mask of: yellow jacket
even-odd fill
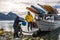
[[[33,17],[31,13],[30,15],[26,15],[25,18],[26,21],[28,22],[32,22],[33,21]]]

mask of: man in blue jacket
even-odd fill
[[[17,16],[15,20],[13,25],[14,31],[14,38],[16,37],[20,37],[18,35],[18,28],[17,28],[19,21],[19,17]]]
[[[13,25],[14,31],[14,38],[19,37],[18,34],[19,30],[18,32],[19,29],[18,26],[19,22],[23,22],[22,18],[20,21],[19,18],[21,17],[17,16],[15,20]]]

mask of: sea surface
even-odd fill
[[[13,29],[13,23],[14,23],[14,20],[3,20],[3,21],[0,21],[0,30],[2,28],[4,29],[4,31],[10,31],[13,32],[15,30]],[[57,23],[55,24],[56,25],[56,30],[55,31],[52,31],[50,35],[52,38],[53,36],[56,37],[57,40],[60,40],[60,30],[59,29],[60,29],[60,21],[56,21],[54,23]],[[30,32],[33,32],[39,29],[36,28],[36,29],[33,29],[33,31],[30,30],[29,33],[27,29],[27,23],[26,26],[23,26],[21,25],[22,29],[24,31],[28,32],[28,33],[25,33],[23,32],[24,35],[32,35],[32,33],[30,33]],[[54,40],[55,38],[53,38]],[[58,29],[57,28],[58,28]],[[59,34],[58,34],[59,33]],[[55,35],[55,36],[54,36]]]

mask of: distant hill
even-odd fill
[[[17,15],[15,13],[11,12],[9,12],[6,16],[5,14],[0,12],[0,20],[14,20],[15,19]],[[55,15],[54,19],[56,20],[60,20],[60,15],[58,16],[59,15]],[[19,20],[24,20],[24,19],[20,17]]]
[[[15,19],[17,15],[15,13],[11,12],[9,12],[6,16],[4,13],[0,13],[0,20],[14,20]]]

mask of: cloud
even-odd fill
[[[40,0],[37,1],[37,0],[14,0],[12,1],[12,0],[0,0],[0,12],[9,12],[10,11],[18,12],[19,13],[19,12],[25,12],[25,11],[28,11],[26,9],[27,6],[29,6],[29,5],[27,5],[27,4],[34,3],[34,4],[40,3],[40,4],[44,4],[45,1],[42,0],[42,1]],[[52,0],[49,0],[49,1],[52,1]],[[25,3],[22,3],[22,2],[25,2]],[[26,4],[26,3],[28,3]],[[46,1],[47,1],[47,0]],[[54,0],[53,1],[54,1]],[[50,4],[50,3],[49,3]],[[53,4],[52,5],[53,5]],[[55,4],[54,4],[55,5]]]
[[[28,5],[20,2],[31,3],[36,3],[34,2],[38,3],[36,1],[38,0],[33,1],[35,0],[12,0],[14,1],[10,0],[0,0],[0,12],[7,12],[11,11],[18,12],[23,12],[27,11],[26,8],[28,6],[30,5]]]
[[[24,9],[26,5],[22,4],[17,4],[13,2],[8,1],[7,3],[7,1],[3,2],[5,1],[0,1],[1,2],[0,5],[0,12],[5,12],[14,11],[18,12],[19,10],[19,12],[23,10],[24,12],[23,7]]]

